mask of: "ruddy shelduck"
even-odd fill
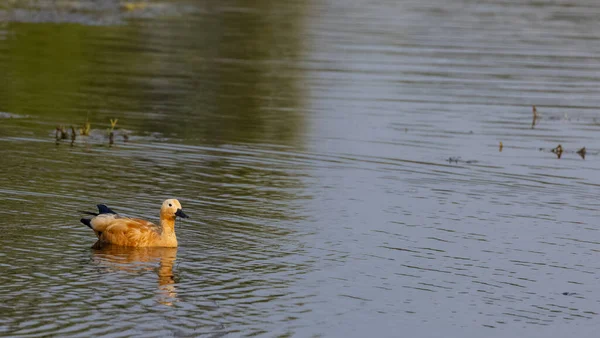
[[[159,226],[145,220],[120,216],[106,206],[101,204],[97,205],[100,213],[82,212],[96,217],[89,218],[82,218],[81,222],[91,228],[95,233],[98,238],[98,243],[103,244],[110,244],[133,247],[177,247],[178,243],[176,238],[174,226],[176,217],[189,218],[182,210],[180,202],[176,199],[168,199],[163,202],[160,212],[160,224]]]

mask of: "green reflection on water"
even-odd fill
[[[220,9],[217,5],[208,12],[185,13],[180,16],[162,15],[159,10],[150,18],[129,18],[121,25],[87,25],[65,22],[9,23],[2,28],[4,39],[0,41],[0,82],[7,84],[0,87],[0,111],[29,116],[34,122],[15,122],[16,126],[25,124],[29,128],[35,126],[36,135],[43,136],[51,132],[54,125],[79,125],[89,118],[93,128],[107,128],[109,118],[119,118],[119,125],[141,135],[156,133],[176,137],[186,143],[201,144],[216,144],[242,142],[262,142],[297,146],[303,129],[301,76],[298,61],[302,53],[302,30],[303,10],[302,6],[282,6],[273,1],[260,1],[240,10],[233,6]],[[85,15],[86,5],[67,9]],[[117,9],[107,10],[104,15],[126,15]],[[11,124],[4,121],[0,127],[10,129]]]
[[[0,111],[27,117],[0,120],[1,163],[0,184],[5,202],[1,225],[9,236],[24,233],[27,241],[49,246],[58,235],[64,243],[82,243],[81,226],[73,210],[88,209],[97,203],[105,203],[135,216],[154,215],[163,197],[176,196],[187,203],[186,208],[201,207],[200,203],[210,203],[212,207],[197,214],[196,219],[225,224],[214,233],[220,246],[230,236],[219,232],[238,232],[240,238],[251,237],[235,244],[237,249],[255,245],[251,236],[264,231],[278,238],[291,232],[270,225],[294,219],[295,213],[291,204],[302,185],[294,172],[296,165],[265,153],[219,152],[220,145],[250,144],[250,152],[260,149],[263,145],[301,148],[304,124],[300,65],[303,11],[301,6],[279,5],[275,0],[247,4],[240,1],[245,7],[231,5],[221,8],[216,4],[209,12],[193,11],[179,15],[157,15],[129,18],[120,25],[90,25],[68,22],[12,22],[0,27],[0,83]],[[94,129],[104,131],[109,125],[109,118],[119,118],[118,125],[138,136],[130,145],[118,144],[116,148],[107,148],[106,140],[68,147],[68,142],[55,147],[52,133],[56,125],[81,125],[88,117]],[[181,148],[182,144],[206,146],[201,148]],[[153,137],[154,132],[166,137]],[[154,146],[164,142],[166,147]]]
[[[232,304],[246,298],[245,304],[275,300],[285,294],[280,290],[292,284],[295,278],[283,278],[307,268],[301,261],[288,262],[283,258],[299,250],[293,225],[301,216],[293,206],[303,190],[299,166],[285,149],[301,148],[304,124],[300,60],[303,12],[301,6],[280,5],[275,1],[219,5],[181,13],[164,15],[160,10],[136,16],[113,8],[87,13],[89,2],[81,1],[81,8],[68,1],[26,13],[54,18],[52,10],[64,14],[65,21],[44,20],[6,23],[0,30],[0,111],[25,118],[0,118],[0,196],[4,203],[0,216],[0,244],[4,249],[5,267],[11,271],[0,282],[8,288],[4,295],[14,306],[7,314],[11,331],[51,334],[74,325],[78,320],[96,322],[99,315],[92,297],[110,305],[124,326],[137,315],[130,310],[145,298],[163,295],[158,301],[171,306],[182,293],[182,300],[195,300],[204,287],[240,289],[231,300]],[[150,256],[150,267],[159,264],[156,276],[137,271],[146,263],[147,257],[111,252],[89,252],[95,238],[80,222],[77,210],[92,210],[95,203],[105,203],[123,214],[153,219],[163,198],[178,197],[194,220],[178,224],[177,233],[184,254],[176,260],[186,262],[188,279],[202,281],[203,273],[213,268],[216,277],[197,287],[180,287],[174,254]],[[99,137],[78,142],[71,148],[66,141],[56,146],[52,135],[57,125],[80,125],[88,119]],[[130,130],[132,141],[109,149],[104,135],[110,118],[119,118],[118,126]],[[117,25],[89,25],[69,21],[104,15],[123,20]],[[134,280],[123,289],[111,288],[115,280]],[[190,314],[179,319],[190,322],[208,316],[203,312],[196,318]],[[248,286],[264,289],[260,298],[253,295]],[[114,265],[129,273],[125,277],[113,272]],[[101,329],[86,323],[85,330]],[[179,1],[159,3],[169,7]],[[70,9],[58,8],[65,3]],[[245,318],[253,315],[244,310]],[[53,314],[60,310],[62,318]]]

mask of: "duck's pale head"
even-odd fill
[[[161,218],[172,219],[176,219],[174,218],[178,216],[184,218],[188,218],[188,216],[183,212],[182,207],[180,203],[177,199],[168,199],[163,202],[161,209]]]

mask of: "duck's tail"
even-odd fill
[[[100,204],[97,205],[99,212],[99,214],[117,214],[105,205],[101,204]]]
[[[93,230],[91,223],[91,219],[81,218],[80,221],[91,229]]]
[[[99,212],[99,213],[90,212],[86,211],[79,211],[80,213],[88,215],[97,216],[101,214],[117,214],[105,205],[101,204],[97,205]],[[80,221],[91,229],[93,230],[91,223],[91,219],[85,218],[81,218]]]

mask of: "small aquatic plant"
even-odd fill
[[[111,131],[114,130],[115,127],[118,121],[118,119],[110,119],[111,127]]]
[[[533,115],[531,129],[534,129],[536,122],[539,116],[537,112],[537,109],[535,105],[533,105],[532,108]]]
[[[58,145],[60,142],[60,128],[58,125],[55,130],[55,136],[56,144]]]
[[[72,125],[71,128],[71,146],[73,146],[76,139],[76,132],[74,127]]]
[[[89,136],[90,131],[91,129],[91,125],[89,121],[89,120],[86,119],[86,121],[84,125],[79,129],[80,135],[85,136]]]
[[[143,2],[129,2],[121,5],[121,9],[127,11],[142,10],[147,7],[147,4]]]
[[[563,151],[563,149],[561,145],[559,144],[556,148],[552,149],[551,152],[557,155],[558,159],[560,159],[562,155]]]
[[[68,138],[68,134],[65,129],[64,125],[60,125],[56,127],[55,132],[55,137],[56,143],[57,145],[61,142],[60,141]]]
[[[118,121],[118,119],[110,119],[111,128],[107,130],[109,137],[109,147],[113,145],[114,143],[114,130]]]
[[[585,159],[586,152],[586,148],[584,147],[580,149],[579,149],[576,153],[581,156],[582,159]]]
[[[64,125],[59,125],[61,126],[57,126],[56,131],[56,136],[58,142],[58,140],[67,139],[68,137],[68,135],[65,129]]]

